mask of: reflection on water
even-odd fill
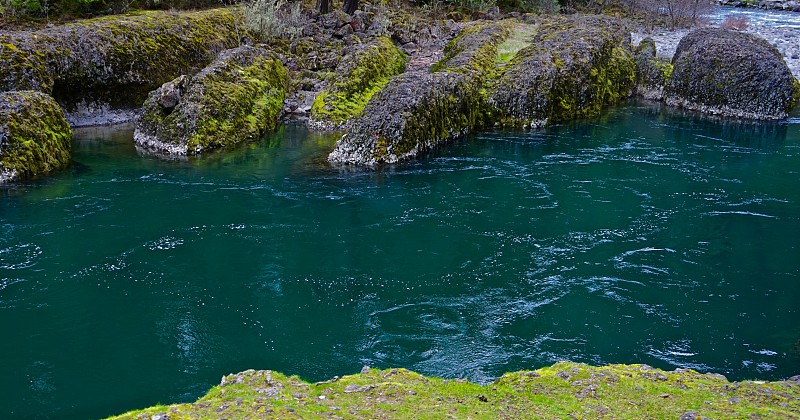
[[[429,374],[488,382],[505,371],[535,368],[565,359],[591,363],[645,363],[664,368],[686,367],[723,373],[731,378],[783,378],[800,372],[797,239],[800,235],[800,124],[754,123],[709,119],[636,102],[593,120],[535,131],[490,132],[472,136],[414,162],[376,170],[329,168],[323,161],[337,136],[310,133],[291,125],[260,143],[185,161],[166,161],[136,154],[129,129],[79,134],[73,168],[56,176],[4,190],[0,203],[0,327],[6,346],[0,346],[0,411],[8,417],[96,418],[153,403],[193,400],[227,373],[252,368],[274,369],[315,381],[357,371],[364,365],[405,367]]]

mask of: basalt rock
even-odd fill
[[[213,60],[220,52],[239,45],[240,15],[227,8],[194,12],[171,13],[163,12],[139,12],[127,15],[98,18],[50,27],[36,31],[17,31],[0,33],[0,91],[27,89],[37,90],[53,95],[67,110],[68,115],[91,114],[95,109],[128,107],[133,108],[140,104],[149,91],[182,74],[194,74]],[[80,124],[82,118],[74,118],[72,122]]]
[[[482,100],[478,91],[479,86],[467,76],[456,73],[429,73],[416,72],[404,74],[394,79],[369,102],[362,117],[355,120],[347,127],[347,133],[337,142],[334,150],[329,156],[329,161],[336,163],[367,165],[371,166],[381,163],[394,163],[412,158],[421,152],[431,149],[439,143],[466,133],[480,122]]]
[[[631,94],[635,79],[635,63],[633,59],[629,31],[617,20],[607,17],[574,15],[553,18],[541,25],[530,46],[520,51],[511,62],[495,88],[490,92],[489,101],[496,108],[501,124],[516,126],[538,126],[549,123],[596,116],[606,106],[615,103]]]
[[[800,94],[800,85],[794,77],[778,51],[765,40],[751,34],[717,28],[702,28],[687,34],[680,42],[672,62],[674,69],[665,89],[664,96],[667,104],[719,115],[755,119],[784,119],[796,103]]]
[[[0,92],[26,90],[31,90],[51,93],[54,82],[53,75],[48,72],[45,63],[43,53],[36,51],[26,51],[9,42],[9,37],[0,35]]]
[[[661,100],[663,96],[663,91],[667,81],[672,73],[672,66],[670,62],[656,56],[656,48],[655,43],[652,38],[645,38],[639,44],[635,50],[636,72],[636,79],[635,94],[646,99],[657,100]]]
[[[476,25],[466,30],[447,46],[445,58],[433,68],[437,71],[430,73],[422,71],[406,73],[391,80],[367,105],[361,117],[354,119],[347,127],[347,133],[337,143],[334,150],[329,156],[329,161],[334,163],[368,165],[397,162],[408,159],[484,124],[486,120],[486,108],[482,90],[488,74],[493,70],[497,47],[509,33],[501,25]]]
[[[35,91],[14,91],[0,93],[0,184],[7,182],[27,179],[63,168],[69,164],[71,156],[72,131],[64,116],[63,112],[54,99],[48,95]]]
[[[256,139],[276,128],[288,81],[286,71],[280,61],[272,52],[259,47],[243,46],[225,52],[215,61],[196,75],[188,78],[184,76],[165,84],[150,94],[144,104],[143,113],[136,126],[134,141],[138,147],[163,155],[195,155],[206,151]]]

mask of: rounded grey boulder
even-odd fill
[[[755,119],[779,119],[786,118],[800,96],[800,83],[794,78],[779,52],[765,40],[750,34],[718,28],[702,28],[689,33],[680,42],[673,60],[673,72],[664,90],[664,98],[667,104],[719,115]]]

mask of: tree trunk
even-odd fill
[[[317,1],[319,13],[321,14],[325,14],[329,13],[329,0],[319,0]]]
[[[357,10],[359,5],[359,1],[357,0],[344,0],[342,10],[349,15],[351,15]]]

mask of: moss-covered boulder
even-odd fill
[[[209,150],[257,139],[277,126],[288,81],[286,71],[280,60],[271,51],[258,47],[244,46],[223,52],[216,61],[192,77],[181,76],[150,93],[144,104],[143,113],[136,125],[134,140],[138,147],[164,155],[194,155]]]
[[[478,83],[461,73],[438,73],[407,73],[393,80],[369,102],[362,117],[355,120],[347,128],[347,133],[337,143],[329,158],[332,163],[366,165],[371,166],[383,163],[394,163],[412,158],[444,141],[464,134],[481,123],[483,99],[480,94]]]
[[[142,12],[85,20],[35,31],[8,32],[0,36],[0,78],[5,80],[0,86],[3,90],[34,89],[53,94],[69,114],[80,112],[81,107],[99,107],[98,103],[108,105],[113,108],[139,106],[149,91],[182,74],[193,74],[207,65],[222,51],[239,45],[241,14],[229,9],[216,9],[196,12]]]
[[[497,46],[509,34],[501,24],[475,25],[467,29],[447,47],[445,57],[434,68],[435,72],[410,72],[395,78],[367,104],[362,115],[347,126],[347,133],[337,143],[329,158],[332,163],[366,165],[370,166],[383,163],[394,163],[412,158],[421,153],[484,124],[486,115],[485,99],[482,91],[488,75],[494,71]]]
[[[51,93],[54,82],[53,75],[48,72],[44,60],[44,54],[38,51],[28,51],[18,48],[15,44],[8,42],[10,37],[6,35],[0,35],[0,92],[26,90],[31,90]]]
[[[343,59],[333,75],[334,79],[329,87],[319,94],[315,99],[311,109],[311,118],[319,123],[337,126],[355,116],[360,115],[366,105],[373,95],[383,88],[390,78],[404,72],[407,56],[396,47],[388,37],[380,36],[366,43]]]
[[[573,15],[554,17],[541,24],[533,38],[530,46],[520,51],[510,63],[489,96],[490,103],[496,108],[501,124],[516,126],[536,126],[548,123],[597,116],[606,105],[615,103],[631,94],[635,80],[635,63],[633,58],[629,30],[619,21],[610,17]]]
[[[28,179],[38,175],[49,173],[68,165],[71,157],[72,132],[61,109],[52,97],[43,93],[34,91],[14,91],[0,93],[0,184],[11,181]]]
[[[784,119],[796,103],[800,94],[800,87],[779,52],[765,40],[751,34],[717,28],[704,28],[690,32],[680,42],[672,62],[674,69],[665,89],[664,96],[667,104],[719,115],[757,119]]]
[[[672,72],[672,66],[670,62],[656,56],[656,48],[654,40],[648,37],[642,40],[636,48],[634,53],[636,64],[636,79],[635,94],[645,99],[658,100],[662,100],[664,87]]]

